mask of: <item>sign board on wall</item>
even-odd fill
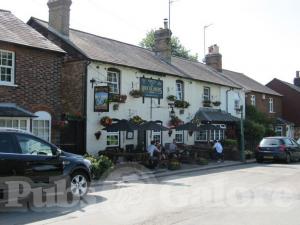
[[[109,92],[109,87],[107,86],[96,86],[94,89],[94,112],[108,112],[109,110],[109,98],[108,100]]]
[[[143,93],[144,98],[145,97],[156,98],[163,98],[163,82],[162,80],[158,80],[154,79],[141,77],[140,80],[140,89]]]

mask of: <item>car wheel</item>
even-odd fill
[[[89,186],[89,182],[87,177],[84,173],[80,172],[76,172],[71,175],[70,184],[70,189],[72,196],[79,198],[80,198],[84,197],[87,194]]]
[[[286,153],[286,162],[288,165],[291,161],[291,155],[288,153]]]

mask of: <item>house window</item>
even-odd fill
[[[236,99],[235,101],[234,99],[234,108],[236,109],[240,109],[240,100]]]
[[[176,99],[179,100],[184,100],[184,90],[183,81],[177,80],[176,83]]]
[[[161,143],[161,132],[159,131],[152,131],[151,141],[152,139],[153,141]]]
[[[195,133],[195,141],[207,141],[208,139],[208,131],[204,131],[202,130],[200,131]]]
[[[108,132],[107,135],[107,146],[110,147],[115,147],[119,146],[119,132]]]
[[[40,111],[39,111],[34,114],[37,116],[37,117],[33,119],[32,124],[32,130],[33,134],[47,141],[50,141],[51,139],[51,116],[48,112]]]
[[[0,50],[0,84],[7,85],[14,84],[14,53],[9,51]]]
[[[273,98],[269,98],[269,112],[272,113],[274,112],[273,107]]]
[[[119,94],[120,92],[120,86],[119,88],[120,80],[120,71],[116,69],[110,68],[109,70],[108,68],[107,75],[107,79],[108,85],[110,89],[109,92],[115,94]]]
[[[210,92],[210,88],[208,87],[204,87],[203,94],[203,100],[211,101],[209,100],[211,99]]]
[[[12,119],[2,118],[4,119],[0,119],[0,127],[5,128],[9,128],[20,129],[26,131],[28,130],[28,126],[26,125],[28,125],[27,120],[23,119]]]
[[[176,131],[175,136],[176,143],[183,143],[183,131]]]
[[[255,95],[251,95],[251,105],[254,106],[256,105],[256,100]]]
[[[276,136],[282,136],[283,134],[283,130],[282,126],[276,126],[275,128],[275,132]]]

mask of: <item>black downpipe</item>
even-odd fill
[[[84,63],[86,64],[85,69],[85,76],[83,80],[84,84],[83,85],[84,96],[83,100],[84,106],[84,129],[83,127],[84,131],[83,133],[84,139],[83,137],[84,148],[85,154],[87,151],[87,143],[86,139],[87,131],[87,90],[88,86],[87,82],[88,78],[88,67],[91,63],[92,62],[88,60]]]

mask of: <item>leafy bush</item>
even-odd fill
[[[173,159],[169,161],[168,165],[168,169],[171,170],[177,170],[181,168],[181,164],[177,159]]]
[[[92,165],[91,167],[91,171],[93,179],[100,179],[103,174],[108,171],[112,169],[113,169],[114,165],[112,161],[106,156],[102,155],[97,157],[89,155],[86,155],[85,158],[91,161]]]
[[[224,142],[224,146],[233,147],[233,146],[237,146],[238,145],[238,141],[234,139],[225,139]]]
[[[208,164],[208,160],[204,158],[198,158],[196,161],[197,164],[202,165],[207,165]]]

